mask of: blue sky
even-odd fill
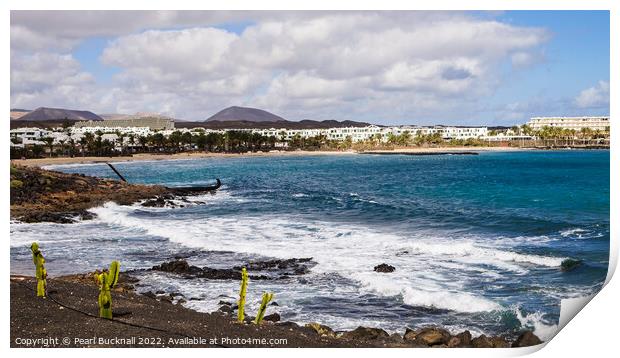
[[[537,65],[522,71],[515,72],[497,92],[493,99],[499,103],[517,100],[526,100],[531,96],[554,97],[564,97],[569,98],[584,88],[592,86],[599,80],[609,81],[610,37],[609,11],[511,11],[502,15],[500,19],[509,23],[524,26],[544,27],[551,32],[551,40],[543,47],[544,59]]]
[[[257,106],[293,120],[306,118],[362,120],[382,124],[473,124],[506,125],[523,122],[534,115],[609,115],[609,11],[541,11],[406,13],[216,13],[166,13],[165,18],[156,12],[76,14],[94,19],[66,27],[76,13],[57,11],[52,14],[36,14],[12,11],[11,28],[12,64],[11,107],[51,106],[89,109],[99,113],[158,112],[189,120],[203,120],[221,108],[232,105]],[[48,25],[37,20],[40,15],[58,17]],[[464,74],[454,78],[449,73]]]

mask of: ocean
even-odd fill
[[[271,308],[287,320],[301,323],[319,322],[338,330],[353,329],[362,324],[402,333],[406,327],[440,325],[454,332],[468,329],[474,334],[515,335],[525,327],[544,338],[552,335],[558,323],[561,299],[588,295],[600,290],[607,274],[610,232],[609,151],[571,151],[483,152],[475,156],[335,155],[220,158],[118,163],[114,165],[130,182],[174,186],[207,184],[220,177],[224,186],[216,193],[191,197],[178,208],[149,208],[138,205],[122,206],[111,203],[92,209],[98,218],[73,224],[11,222],[11,273],[33,274],[29,244],[38,241],[46,257],[49,276],[87,272],[107,266],[112,259],[121,260],[122,270],[144,269],[183,256],[191,265],[228,268],[259,259],[311,258],[314,263],[308,274],[275,280],[252,280],[248,289],[248,312],[256,311],[263,291],[272,291],[279,306]],[[239,282],[231,280],[184,279],[163,272],[139,271],[138,291],[160,290],[183,293],[188,308],[209,312],[217,309],[219,300],[233,301],[238,294]],[[49,169],[116,179],[115,174],[104,164],[54,166]],[[560,270],[565,259],[581,260],[581,264],[569,271]],[[396,267],[393,273],[374,272],[374,266],[385,263]]]

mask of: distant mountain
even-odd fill
[[[369,125],[368,123],[349,121],[344,121],[340,122],[335,120],[316,121],[312,120],[290,121],[267,111],[255,108],[232,106],[220,111],[203,122],[186,122],[176,121],[175,126],[181,128],[203,127],[210,129],[248,129],[252,128],[263,129],[275,128],[298,129],[311,129],[341,127],[360,127]]]
[[[233,106],[222,110],[210,117],[204,122],[212,122],[216,121],[223,122],[287,122],[287,120],[269,112],[255,108]]]
[[[10,111],[10,119],[13,120],[19,119],[30,112],[30,110],[14,108],[11,108]]]
[[[321,129],[330,128],[353,127],[363,127],[371,124],[361,122],[328,120],[323,121],[303,120],[298,122],[290,121],[266,122],[234,121],[213,121],[203,122],[181,121],[175,121],[175,128],[193,128],[200,127],[208,129],[267,129],[274,128],[279,129],[283,128],[288,129]]]
[[[74,110],[55,108],[41,107],[19,118],[20,121],[36,121],[40,122],[45,121],[68,120],[69,121],[80,121],[85,120],[102,121],[103,118],[89,111]]]

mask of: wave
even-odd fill
[[[493,311],[502,309],[501,305],[485,298],[475,296],[471,294],[462,292],[453,292],[441,291],[433,292],[417,290],[408,287],[402,292],[404,302],[413,306],[420,306],[444,309],[455,311],[468,313]]]
[[[549,324],[544,321],[542,312],[536,312],[528,314],[522,314],[518,308],[514,308],[514,313],[516,317],[519,321],[521,323],[522,327],[526,327],[532,329],[536,335],[544,341],[546,341],[553,337],[557,332],[558,328],[558,324]]]
[[[604,235],[603,233],[588,229],[580,228],[572,228],[568,229],[559,231],[560,235],[564,238],[575,239],[594,239],[603,237]]]
[[[376,232],[367,227],[304,220],[297,217],[278,217],[266,215],[251,217],[222,217],[179,219],[170,218],[157,220],[131,215],[135,208],[108,203],[103,206],[91,210],[106,224],[119,226],[131,230],[140,230],[150,235],[162,237],[188,247],[216,251],[229,251],[277,258],[312,257],[318,264],[311,270],[315,274],[337,274],[358,282],[362,290],[370,291],[383,296],[401,296],[404,303],[409,305],[450,310],[467,313],[498,310],[502,307],[500,303],[467,292],[466,284],[469,277],[478,279],[484,277],[494,280],[502,277],[502,273],[493,267],[522,274],[528,272],[529,264],[544,267],[559,267],[564,258],[525,254],[482,246],[472,241],[458,242],[447,237],[415,238],[388,232]],[[399,268],[389,275],[373,272],[373,266],[383,262],[389,263]],[[220,200],[233,200],[229,195]]]
[[[69,229],[66,224],[50,223],[46,222],[36,223],[25,223],[17,221],[11,221],[10,226],[10,248],[28,247],[28,249],[33,242],[37,242],[41,245],[48,244],[54,244],[58,242],[58,237],[54,234],[60,231],[66,231]],[[88,224],[88,221],[79,221],[69,226],[72,231],[80,231],[84,226]],[[63,238],[62,242],[79,242],[83,240],[77,238],[70,238],[72,239]]]
[[[519,253],[478,246],[471,242],[450,243],[449,245],[443,244],[432,244],[421,242],[416,242],[400,249],[409,250],[414,253],[418,253],[431,254],[438,257],[447,256],[458,258],[471,258],[476,261],[497,264],[497,261],[509,263],[526,263],[548,267],[559,267],[566,257],[553,257]]]
[[[383,296],[401,296],[404,303],[411,306],[447,310],[466,313],[485,312],[495,311],[502,309],[501,305],[489,299],[468,293],[451,290],[445,287],[434,287],[433,283],[420,284],[419,280],[416,288],[412,287],[409,281],[401,279],[392,279],[383,274],[363,274],[352,276],[361,282],[365,290],[377,293]]]
[[[53,170],[66,169],[84,167],[105,166],[105,162],[101,162],[99,163],[81,163],[59,164],[55,164],[45,165],[41,167],[42,169],[49,170]]]

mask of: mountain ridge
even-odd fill
[[[249,107],[232,106],[224,109],[216,113],[204,121],[208,122],[218,121],[223,122],[237,122],[241,121],[248,122],[288,122],[288,120],[267,111],[261,109]]]
[[[60,108],[40,107],[18,118],[21,121],[47,121],[62,120],[77,121],[86,120],[101,121],[104,119],[90,111],[79,110],[75,110]]]

